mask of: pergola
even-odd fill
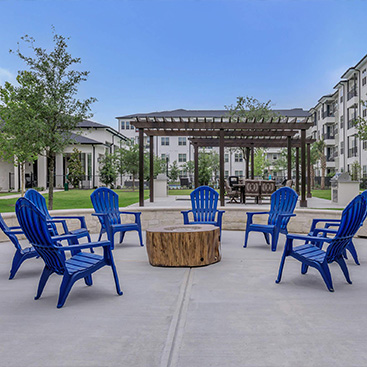
[[[301,151],[301,197],[300,206],[307,207],[306,194],[306,144],[308,149],[308,171],[307,178],[308,196],[310,196],[310,166],[309,162],[310,152],[310,145],[314,140],[306,138],[306,130],[314,124],[307,118],[301,120],[297,118],[291,119],[273,119],[266,121],[262,119],[258,121],[229,117],[216,118],[184,117],[171,118],[157,117],[136,117],[136,121],[132,124],[139,130],[139,205],[144,207],[144,134],[150,137],[150,201],[154,202],[153,157],[153,136],[188,136],[194,148],[195,174],[194,172],[195,187],[198,187],[198,147],[219,147],[220,166],[219,173],[220,203],[225,206],[224,193],[224,147],[246,147],[247,156],[246,177],[249,177],[248,159],[251,154],[251,175],[253,179],[254,165],[254,148],[259,147],[288,147],[288,178],[291,179],[291,165],[292,159],[291,148],[296,146],[296,190],[299,190],[299,147]]]

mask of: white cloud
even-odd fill
[[[0,67],[0,85],[2,85],[7,81],[13,84],[16,82],[16,75],[13,74],[13,73],[6,69]]]

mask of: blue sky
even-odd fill
[[[34,37],[37,45],[50,49],[52,45],[51,25],[55,26],[57,33],[70,37],[69,49],[73,56],[82,57],[82,70],[90,70],[90,77],[80,88],[80,98],[95,97],[99,100],[92,107],[95,121],[116,127],[115,117],[129,114],[182,108],[189,109],[223,109],[225,105],[234,104],[237,96],[252,96],[264,102],[270,99],[275,108],[311,108],[321,96],[330,93],[344,71],[358,62],[367,52],[367,29],[366,25],[367,1],[348,0],[259,0],[255,1],[235,0],[149,0],[126,1],[122,0],[88,0],[40,1],[0,0],[0,85],[6,80],[13,81],[18,71],[26,66],[8,51],[15,48],[22,35],[28,34]]]

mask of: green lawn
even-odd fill
[[[68,191],[59,191],[54,193],[54,209],[67,209],[88,208],[92,208],[92,204],[90,199],[90,195],[94,190],[70,190]],[[128,192],[120,190],[113,190],[119,194],[119,203],[120,207],[124,207],[135,203],[139,201],[139,194],[138,190],[134,192]],[[14,210],[17,199],[0,199],[0,213],[9,212],[13,212]],[[145,195],[145,199],[149,197],[149,191],[145,190],[144,197]],[[46,200],[48,200],[48,194],[44,194]]]
[[[170,190],[169,191],[169,195],[190,195],[190,193],[194,190],[192,189],[172,189]]]
[[[313,197],[316,197],[324,199],[331,200],[331,189],[327,189],[323,190],[312,190],[311,192]]]

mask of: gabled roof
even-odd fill
[[[229,115],[229,110],[192,110],[178,109],[176,110],[168,111],[164,111],[145,113],[141,113],[122,116],[115,118],[118,119],[131,119],[137,117],[173,117],[171,118],[180,117],[184,118],[187,117],[218,117],[216,118],[224,117]],[[309,113],[301,108],[293,108],[295,109],[290,109],[272,110],[281,116],[290,117],[308,117]]]
[[[79,128],[100,128],[105,129],[112,134],[119,137],[121,139],[126,141],[128,138],[113,128],[109,126],[105,125],[89,120],[84,120],[80,122],[79,122],[77,126]]]
[[[78,144],[83,144],[100,145],[104,143],[97,141],[93,139],[91,139],[82,135],[80,135],[72,133],[70,138],[76,142]]]

